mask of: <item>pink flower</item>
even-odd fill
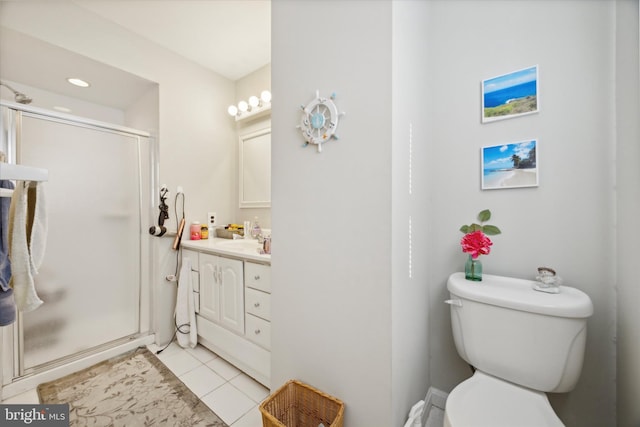
[[[473,259],[475,259],[480,255],[486,255],[490,253],[490,247],[493,243],[491,241],[482,231],[478,230],[473,232],[467,233],[461,240],[462,251],[470,254]]]

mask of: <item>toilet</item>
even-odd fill
[[[535,281],[484,274],[481,282],[467,281],[463,273],[453,273],[448,280],[447,287],[451,299],[447,300],[451,310],[452,331],[458,355],[476,370],[474,374],[453,389],[446,400],[444,427],[553,427],[565,426],[553,410],[545,393],[564,393],[573,389],[581,373],[587,330],[587,320],[593,313],[593,303],[585,293],[572,287],[561,286],[558,294],[540,292],[533,289]]]

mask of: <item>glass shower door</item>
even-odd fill
[[[48,214],[48,234],[44,261],[35,280],[38,295],[45,302],[37,310],[23,314],[21,319],[23,360],[20,370],[23,374],[36,367],[110,343],[138,333],[140,329],[141,203],[140,145],[147,139],[133,135],[57,119],[44,118],[23,113],[21,131],[17,148],[18,163],[49,169],[49,181],[45,183]]]

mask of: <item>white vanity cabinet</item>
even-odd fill
[[[207,253],[201,253],[199,259],[200,291],[200,315],[232,331],[239,333],[244,333],[245,314],[244,309],[243,261],[222,257]]]
[[[246,250],[233,251],[223,244],[222,239],[211,239],[200,241],[182,241],[183,259],[190,258],[192,266],[192,285],[200,291],[196,294],[198,310],[196,318],[199,343],[208,348],[264,385],[270,387],[271,352],[270,303],[271,284],[270,269],[270,256],[261,255],[254,251]]]

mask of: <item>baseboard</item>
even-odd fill
[[[434,406],[444,410],[446,402],[448,395],[448,393],[442,391],[434,388],[430,387],[425,398],[425,406]]]
[[[107,349],[61,366],[56,367],[43,372],[31,375],[17,380],[0,388],[0,402],[14,396],[35,388],[42,383],[51,381],[81,370],[108,359],[117,356],[140,346],[144,346],[153,343],[155,338],[153,334],[133,339],[125,343],[112,348]]]
[[[425,403],[422,415],[421,425],[425,427],[431,408],[434,407],[444,410],[448,394],[440,390],[430,387],[425,398]]]

